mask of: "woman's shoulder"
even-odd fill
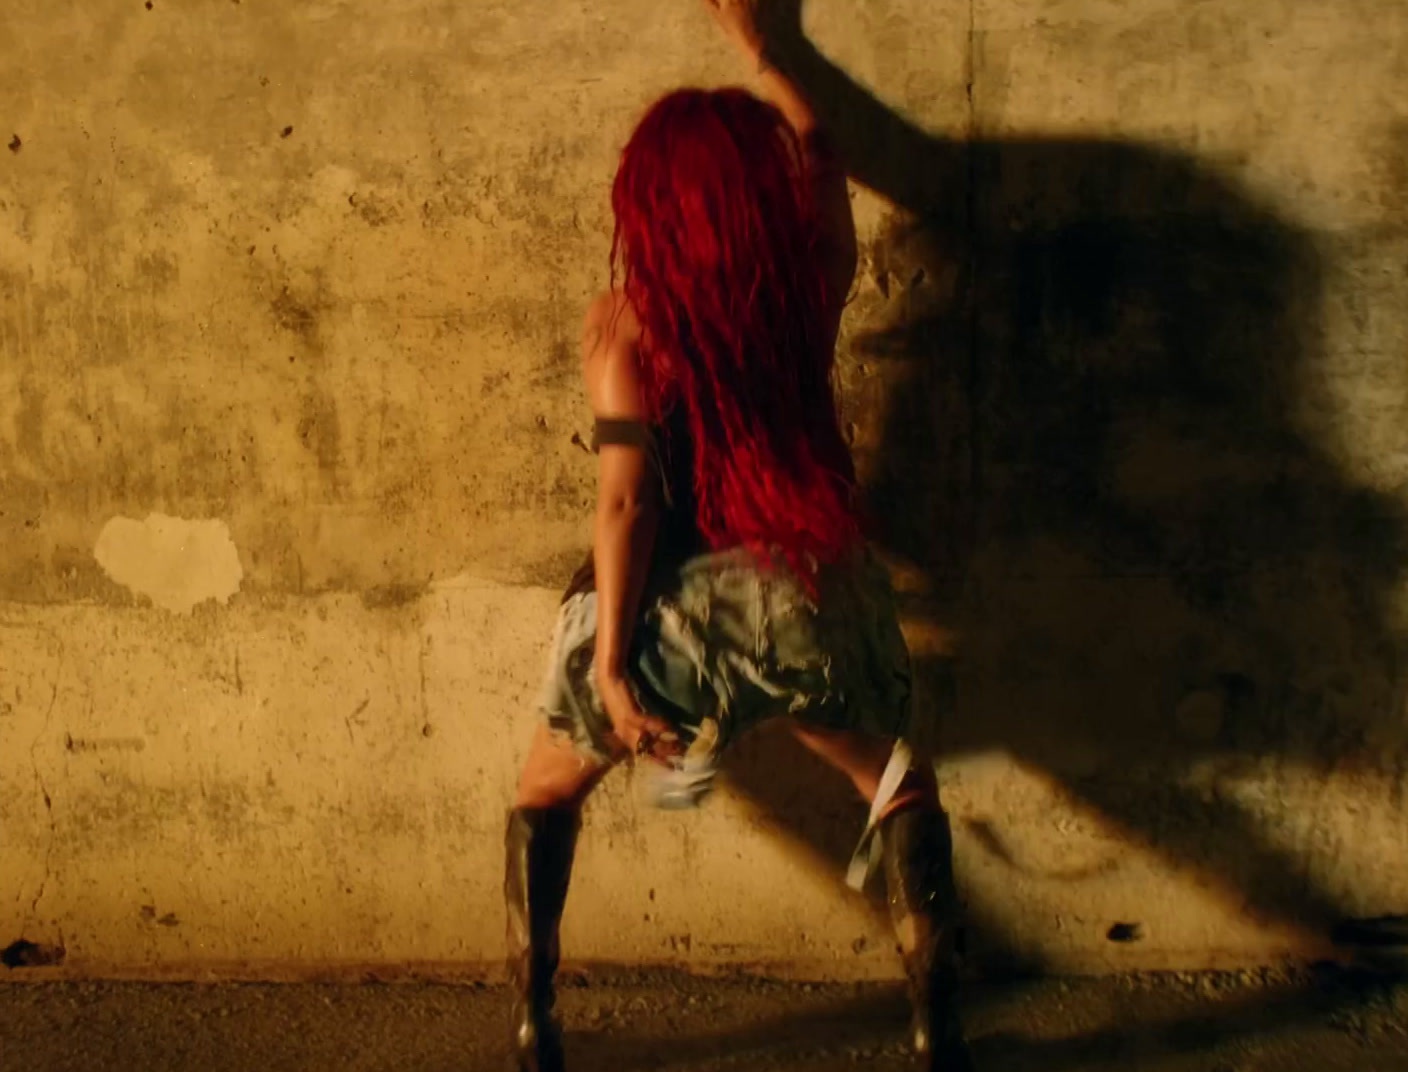
[[[638,342],[641,331],[641,325],[633,307],[621,290],[613,288],[597,295],[588,307],[584,323],[583,350],[584,357],[590,358],[594,351],[621,345],[631,346]]]
[[[635,418],[644,415],[644,406],[640,394],[638,365],[638,347],[641,331],[639,321],[629,302],[620,291],[611,290],[597,297],[588,308],[583,330],[582,353],[588,397],[595,413]]]

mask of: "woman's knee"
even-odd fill
[[[569,743],[549,733],[545,727],[539,727],[520,774],[514,806],[521,808],[576,807],[581,805],[609,768],[580,752]]]
[[[882,820],[900,811],[911,808],[935,809],[939,807],[937,783],[931,768],[925,765],[911,767],[903,776],[890,799],[886,802],[877,818]]]

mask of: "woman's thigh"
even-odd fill
[[[798,741],[814,754],[850,779],[860,796],[868,803],[873,802],[895,746],[895,740],[860,730],[814,726],[796,719],[789,719],[789,728]],[[908,801],[934,790],[932,768],[921,761],[907,770],[894,799]]]
[[[893,748],[893,741],[857,730],[816,727],[794,719],[789,721],[789,727],[795,738],[810,751],[849,778],[861,796],[868,802],[873,799]]]

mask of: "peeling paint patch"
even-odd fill
[[[244,574],[226,522],[218,520],[190,520],[154,513],[142,521],[121,517],[110,518],[100,534],[94,550],[95,559],[111,579],[139,595],[147,596],[155,605],[176,613],[189,613],[195,605],[210,599],[224,603],[238,591]]]

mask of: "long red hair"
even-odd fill
[[[641,377],[647,410],[657,422],[680,406],[692,443],[698,528],[712,549],[743,545],[768,557],[772,548],[805,577],[811,564],[835,560],[861,540],[852,464],[840,430],[832,379],[836,296],[829,293],[799,143],[780,111],[742,90],[677,90],[651,106],[624,149],[611,196],[615,219],[611,266],[642,325]]]

